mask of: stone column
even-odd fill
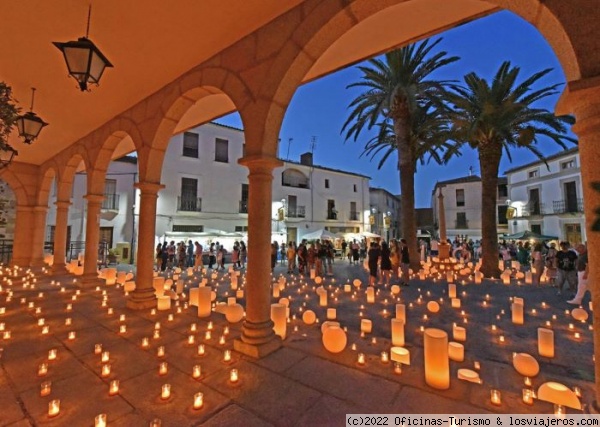
[[[165,187],[158,183],[147,183],[143,182],[135,185],[140,191],[139,218],[138,227],[136,275],[136,289],[131,293],[126,306],[132,309],[142,309],[156,307],[156,299],[153,286],[153,278],[155,251],[155,233],[158,191]],[[132,252],[136,248],[131,248]]]
[[[102,202],[104,199],[104,195],[91,194],[83,196],[87,201],[86,231],[85,240],[84,267],[83,275],[80,281],[84,284],[93,284],[98,281],[97,264],[98,260],[99,240],[100,211]]]
[[[69,208],[71,204],[70,201],[55,201],[56,209],[56,219],[54,235],[54,259],[52,269],[53,273],[58,274],[63,274],[67,272],[66,267],[66,250],[67,240],[68,218]]]
[[[46,226],[46,219],[48,210],[48,206],[34,206],[33,211],[32,244],[31,249],[32,253],[31,266],[36,267],[40,267],[44,266],[44,245]]]
[[[442,188],[440,186],[438,197],[438,215],[439,219],[440,239],[438,250],[438,257],[441,261],[449,258],[450,250],[450,246],[447,242],[446,221],[445,214],[444,197],[442,192]]]
[[[281,339],[274,334],[273,323],[270,318],[271,255],[272,185],[274,168],[282,165],[281,161],[273,157],[259,156],[251,156],[240,159],[239,163],[249,168],[248,232],[248,242],[249,264],[247,273],[246,292],[246,317],[243,326],[241,338],[234,341],[234,349],[249,356],[260,358],[278,349],[281,345]]]
[[[600,169],[597,164],[600,157],[600,78],[596,77],[594,84],[586,81],[570,83],[567,99],[571,112],[575,113],[577,122],[573,129],[579,137],[580,165],[581,169],[589,264],[588,288],[591,293],[594,310],[592,314],[594,326],[594,351],[596,360],[600,360],[600,286],[597,282],[600,278]],[[596,411],[600,413],[600,363],[595,363],[596,396],[593,405]]]
[[[16,216],[13,243],[13,252],[11,261],[11,265],[15,265],[21,267],[27,267],[30,265],[32,257],[32,240],[31,225],[33,222],[33,206],[16,205]]]

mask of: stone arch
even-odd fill
[[[75,174],[82,161],[87,172],[89,169],[88,164],[84,156],[79,152],[77,152],[72,154],[66,164],[61,168],[57,185],[57,200],[70,200],[73,186]]]
[[[309,188],[310,182],[309,177],[305,173],[300,170],[296,168],[291,167],[287,168],[281,173],[282,185],[285,186],[304,188]]]
[[[207,67],[190,71],[176,82],[176,87],[168,87],[168,93],[164,93],[167,89],[158,93],[162,98],[159,108],[161,113],[152,133],[148,144],[138,151],[139,163],[140,181],[151,182],[159,182],[161,177],[162,165],[165,151],[177,125],[183,116],[196,102],[205,97],[214,94],[226,95],[232,102],[238,111],[253,101],[252,93],[243,81],[234,73],[224,68],[216,67]]]
[[[16,197],[16,204],[19,206],[32,205],[34,200],[33,195],[28,194],[25,184],[21,181],[19,177],[20,175],[9,169],[7,169],[0,175],[0,179],[6,182],[14,193]]]
[[[53,187],[53,182],[56,181],[58,186],[58,179],[57,168],[53,165],[49,165],[41,170],[40,177],[36,199],[37,199],[36,204],[38,206],[48,206],[50,194]]]
[[[94,140],[91,144],[101,147],[93,160],[93,170],[107,170],[116,149],[123,140],[127,138],[131,139],[136,151],[139,152],[142,148],[143,144],[141,135],[136,124],[128,118],[121,117],[110,122],[98,132],[94,134]]]
[[[391,7],[404,3],[404,0],[385,0],[374,2],[367,0],[357,0],[353,2],[341,2],[333,0],[319,2],[313,2],[304,9],[311,8],[289,36],[286,44],[280,48],[280,53],[269,69],[269,74],[258,97],[261,101],[266,99],[260,109],[265,110],[265,126],[261,139],[276,146],[278,133],[287,107],[296,90],[318,59],[340,38],[349,31],[369,18]],[[581,76],[580,62],[584,59],[579,56],[564,25],[547,4],[540,0],[524,0],[520,3],[509,0],[491,0],[490,3],[514,12],[535,26],[548,41],[558,58],[569,81],[578,80]]]

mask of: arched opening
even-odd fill
[[[12,248],[13,244],[16,220],[16,215],[17,197],[8,182],[7,182],[0,178],[0,263],[7,265],[10,263],[12,256]]]

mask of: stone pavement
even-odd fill
[[[321,342],[320,323],[309,326],[302,322],[300,310],[313,309],[321,321],[325,320],[326,307],[320,307],[313,280],[301,284],[295,277],[287,276],[285,266],[277,266],[275,275],[284,274],[290,281],[281,296],[290,299],[291,317],[282,349],[258,361],[232,351],[232,362],[223,362],[224,349],[233,349],[233,339],[240,335],[241,323],[229,324],[222,315],[214,312],[209,319],[198,319],[195,308],[173,307],[168,312],[132,311],[126,308],[123,290],[113,285],[80,289],[69,275],[52,286],[49,277],[39,279],[33,290],[16,279],[12,285],[3,280],[0,292],[0,327],[6,329],[0,335],[0,426],[93,426],[95,415],[106,413],[109,426],[145,426],[158,417],[164,426],[338,426],[345,425],[344,413],[552,413],[552,404],[535,400],[533,407],[521,403],[522,378],[511,365],[512,352],[526,352],[537,358],[542,371],[532,382],[535,389],[548,380],[582,388],[582,402],[593,400],[593,345],[588,323],[575,322],[566,311],[570,308],[553,288],[501,284],[496,281],[457,286],[462,303],[460,310],[450,307],[445,280],[413,280],[410,287],[402,288],[400,300],[407,305],[406,347],[411,353],[411,366],[403,366],[401,375],[394,373],[393,364],[380,362],[380,353],[390,349],[390,322],[397,301],[388,288],[380,287],[375,304],[367,304],[364,283],[359,292],[345,293],[342,285],[356,278],[367,279],[365,270],[338,260],[335,265],[335,282],[328,277],[323,284],[329,291],[329,307],[337,307],[338,321],[348,329],[348,347],[338,355],[327,352]],[[423,336],[420,326],[444,329],[451,339],[454,321],[467,327],[464,363],[451,362],[451,389],[439,391],[425,385],[423,363]],[[556,357],[550,360],[537,356],[537,328],[549,320],[555,333]],[[525,325],[512,325],[509,298],[513,296],[525,298]],[[457,368],[473,368],[474,361],[480,362],[482,385],[457,380]],[[102,363],[93,346],[99,342],[110,355],[111,371],[109,377],[101,377]],[[230,296],[228,282],[220,277],[210,283],[218,290],[218,302]],[[373,333],[360,337],[360,313],[373,321]],[[61,399],[60,414],[55,417],[48,417],[48,402],[53,399]],[[490,405],[491,388],[502,390],[502,406]],[[204,392],[204,406],[196,411],[192,407],[195,392]],[[40,398],[40,383],[51,380],[51,395]],[[425,307],[430,299],[440,302],[440,312],[430,314]],[[172,396],[164,401],[160,396],[162,384],[171,383]],[[119,395],[109,396],[109,381],[120,380]],[[238,369],[240,381],[234,385],[228,380],[232,368]],[[192,378],[193,365],[202,365],[201,379]],[[158,367],[161,362],[168,362],[168,374],[159,376]],[[38,365],[48,363],[48,374],[38,377]],[[366,354],[366,365],[358,366],[356,354]],[[49,349],[57,349],[57,360],[47,361]],[[40,317],[49,328],[49,334],[41,334]],[[224,344],[218,342],[226,327],[230,328]],[[157,357],[158,346],[165,346],[165,357]],[[204,343],[206,354],[199,357],[197,347]],[[210,320],[213,325],[210,339],[205,339]],[[143,337],[149,338],[149,348],[141,347]],[[70,331],[77,333],[75,339],[67,339]],[[195,344],[188,344],[189,336],[194,335]],[[152,338],[158,325],[160,337]],[[126,325],[126,331],[120,334],[120,325]],[[71,318],[71,325],[65,325],[65,318]],[[582,338],[573,338],[576,330]]]

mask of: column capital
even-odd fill
[[[72,205],[71,201],[68,201],[58,200],[53,203],[56,205],[57,209],[67,209]]]
[[[157,195],[159,191],[165,188],[164,184],[149,182],[138,182],[134,184],[134,187],[140,190],[142,194],[153,194]]]
[[[240,164],[247,167],[251,173],[271,173],[274,168],[282,166],[283,162],[277,158],[273,156],[263,155],[250,155],[239,159],[238,162]]]
[[[82,197],[85,198],[87,200],[88,204],[93,204],[93,203],[97,204],[101,204],[105,198],[104,195],[94,194],[87,194]]]
[[[41,212],[46,213],[50,207],[41,205],[37,205],[33,207],[33,211],[36,212]]]

